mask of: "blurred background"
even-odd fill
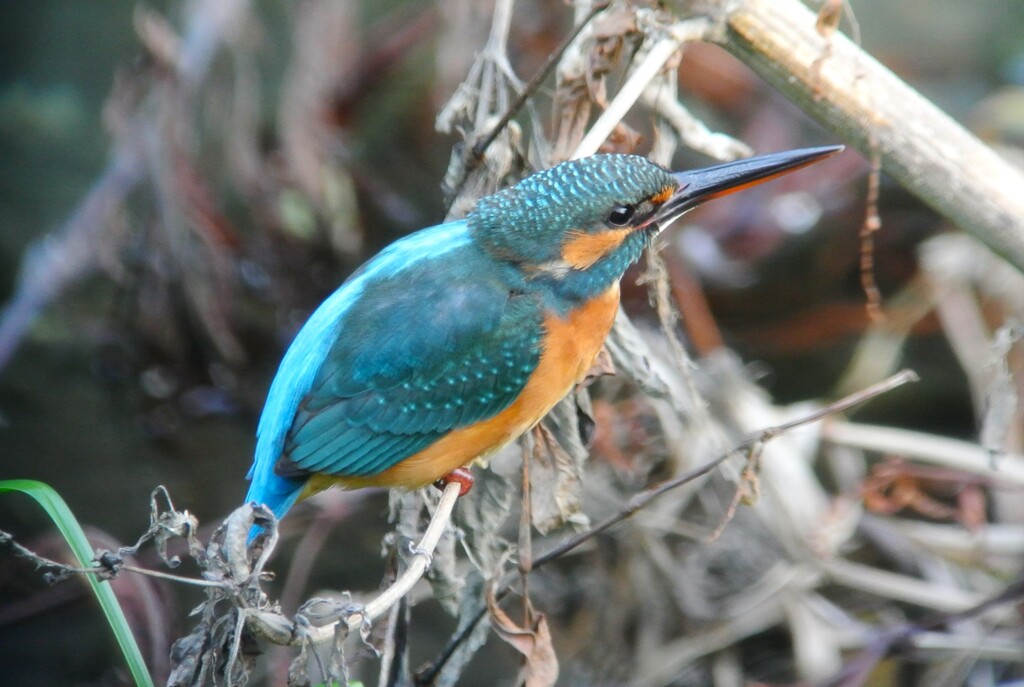
[[[39,0],[5,5],[0,26],[0,300],[38,317],[20,340],[0,337],[0,478],[34,478],[51,484],[107,548],[131,542],[148,526],[150,491],[165,484],[178,507],[214,524],[242,502],[260,405],[283,350],[312,308],[365,259],[401,235],[444,219],[442,183],[455,139],[435,131],[435,115],[463,79],[489,31],[491,4],[460,1],[224,2],[223,45],[190,24],[204,3]],[[677,300],[707,302],[715,332],[691,322],[687,339],[699,355],[702,342],[721,335],[778,403],[834,396],[868,324],[858,256],[868,165],[856,151],[697,213],[668,236],[666,254]],[[1007,148],[1024,145],[1024,3],[1001,0],[853,0],[865,49],[984,139]],[[72,581],[50,590],[5,553],[0,559],[0,672],[11,685],[119,685],[125,678],[105,625],[83,586]],[[687,50],[680,72],[680,99],[709,124],[764,152],[836,141],[724,51],[700,44]],[[914,321],[900,359],[925,381],[873,404],[860,418],[975,440],[979,427],[967,380],[937,319],[931,314]],[[384,493],[331,502],[344,520],[307,587],[374,588],[380,577],[379,541],[388,528]],[[874,270],[883,299],[905,292],[919,273],[917,246],[951,227],[883,177]],[[573,14],[565,3],[522,0],[516,4],[508,51],[519,78],[529,79],[570,28]],[[171,640],[185,633],[198,593],[134,580],[121,582],[135,617],[151,619],[142,634],[145,649],[165,657]],[[0,526],[40,553],[61,558],[63,547],[33,503],[17,495],[0,499]],[[488,663],[459,684],[487,684],[514,673],[515,657],[503,647],[490,647]],[[640,322],[653,319],[644,289],[629,286],[624,303]],[[683,150],[674,161],[680,168],[710,161]],[[182,77],[172,79],[165,65],[188,55]],[[441,640],[427,635],[416,652],[432,656]]]

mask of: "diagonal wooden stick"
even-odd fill
[[[718,28],[709,33],[709,38],[733,54],[822,124],[863,151],[869,151],[872,136],[877,142],[883,168],[923,201],[973,235],[1024,272],[1024,175],[946,114],[839,32],[824,37],[815,30],[816,15],[797,0],[713,0],[702,4]]]

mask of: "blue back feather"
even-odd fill
[[[369,279],[394,275],[418,263],[467,244],[470,240],[465,221],[457,221],[422,230],[392,244],[365,265],[319,306],[299,332],[287,351],[271,386],[258,427],[254,462],[247,476],[251,481],[246,501],[266,504],[279,519],[295,503],[305,484],[306,479],[281,476],[275,473],[275,467],[284,449],[286,439],[302,400],[309,392],[338,334],[337,328],[344,315],[358,299]]]

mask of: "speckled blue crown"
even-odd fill
[[[607,154],[566,162],[528,177],[514,186],[480,200],[468,217],[475,238],[497,255],[519,262],[540,262],[556,259],[565,232],[574,229],[590,230],[603,223],[613,205],[637,203],[674,184],[674,179],[668,171],[642,157],[633,155]]]

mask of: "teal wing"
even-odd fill
[[[457,221],[422,230],[394,243],[369,261],[318,307],[290,344],[271,385],[259,423],[247,501],[268,505],[280,519],[300,496],[310,472],[320,470],[339,475],[373,474],[418,451],[449,431],[495,413],[513,400],[539,359],[540,307],[511,289],[517,275],[511,267],[494,263],[476,248],[466,221]]]
[[[363,477],[377,474],[421,450],[453,430],[496,415],[518,397],[541,357],[542,313],[535,299],[510,289],[506,283],[464,262],[441,269],[436,265],[408,269],[399,276],[369,283],[345,314],[335,342],[329,348],[308,393],[301,399],[284,443],[278,474],[288,477],[310,473]]]

